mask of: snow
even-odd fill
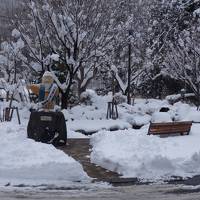
[[[151,120],[151,116],[147,114],[146,115],[138,114],[134,114],[130,115],[130,114],[124,119],[133,126],[142,126],[148,124]]]
[[[37,71],[41,71],[42,69],[41,65],[40,64],[35,62],[31,62],[30,65],[33,69]]]
[[[169,179],[173,176],[191,177],[200,173],[200,148],[199,144],[200,136],[199,132],[200,126],[200,112],[196,110],[196,107],[180,102],[170,105],[167,100],[145,99],[135,99],[134,105],[128,105],[124,103],[118,105],[119,118],[116,120],[110,119],[106,119],[107,106],[107,102],[111,101],[112,95],[101,97],[92,91],[87,91],[87,98],[89,93],[89,105],[81,104],[69,109],[63,111],[66,119],[68,138],[89,138],[92,148],[90,157],[92,162],[107,169],[117,172],[125,177],[137,177],[143,180],[151,180],[155,181]],[[9,183],[20,183],[43,184],[65,182],[69,184],[73,184],[78,181],[90,183],[90,179],[83,170],[81,164],[51,145],[36,142],[26,138],[26,128],[30,113],[27,108],[18,105],[20,109],[20,115],[22,118],[22,125],[18,125],[16,115],[11,122],[6,122],[0,123],[1,132],[0,137],[0,186]],[[151,136],[147,135],[149,124],[151,122],[168,122],[171,121],[194,121],[189,135],[185,136],[177,136],[161,138],[158,136]],[[170,108],[168,112],[158,112],[164,107]],[[138,125],[138,130],[131,128]],[[86,136],[82,133],[95,134]]]
[[[182,137],[180,136],[175,137],[162,138],[155,136],[147,136],[148,125],[141,130],[136,130],[128,129],[130,130],[112,132],[102,131],[92,136],[91,143],[93,146],[91,156],[91,161],[96,164],[110,170],[115,171],[121,174],[125,177],[137,177],[141,179],[149,180],[167,179],[173,176],[177,176],[188,177],[196,175],[200,173],[200,153],[199,138],[200,140],[199,131],[200,125],[194,124],[192,128],[190,135]]]
[[[186,121],[191,121],[200,123],[200,112],[198,111],[190,111],[186,117],[185,118]]]
[[[118,129],[126,129],[131,128],[131,125],[128,123],[121,120],[113,120],[109,119],[111,120],[78,120],[69,122],[69,123],[70,130],[77,131],[81,131],[81,130],[85,132],[91,133],[93,132],[97,132],[103,129],[109,130]]]
[[[166,112],[155,112],[152,116],[152,120],[150,121],[159,123],[164,122],[172,122],[172,120],[170,114]]]
[[[8,183],[13,184],[47,184],[64,182],[67,183],[77,182],[81,181],[90,182],[90,179],[84,171],[80,163],[76,161],[71,157],[70,157],[60,150],[58,150],[52,145],[45,144],[28,139],[26,134],[27,120],[29,115],[27,111],[20,110],[20,112],[23,116],[23,125],[18,125],[15,117],[11,122],[4,122],[0,123],[1,134],[0,135],[0,186]]]
[[[50,57],[51,59],[55,61],[59,61],[59,55],[57,54],[52,54]]]
[[[199,15],[200,15],[200,8],[199,8],[195,10],[194,13],[194,14]]]
[[[173,103],[174,102],[180,100],[182,98],[181,94],[177,94],[175,95],[169,95],[166,97],[166,101],[167,99],[168,101]],[[193,93],[188,93],[184,94],[184,96],[185,98],[190,97],[195,97],[195,94]]]
[[[157,136],[147,136],[149,122],[171,122],[172,120],[179,121],[189,121],[200,122],[200,112],[196,110],[196,107],[180,102],[170,105],[167,100],[145,99],[135,99],[134,106],[123,103],[118,106],[119,116],[119,120],[105,120],[107,103],[111,98],[110,96],[104,97],[100,97],[93,95],[91,106],[79,105],[70,110],[66,110],[65,113],[68,119],[67,123],[69,130],[87,132],[98,132],[89,137],[92,146],[93,146],[91,154],[91,162],[110,170],[117,172],[125,177],[137,177],[143,180],[159,180],[168,179],[173,176],[178,176],[187,177],[196,175],[200,173],[200,151],[199,142],[200,136],[198,133],[198,129],[200,128],[200,124],[193,124],[191,131],[189,136],[176,136],[164,138],[161,138]],[[131,129],[132,125],[144,126],[138,130]],[[170,108],[168,112],[159,112],[159,110],[164,107]],[[113,125],[120,130],[117,131],[109,131],[112,126]]]
[[[187,120],[188,122],[189,117],[190,116],[188,116],[190,112],[196,112],[196,108],[191,108],[188,104],[177,102],[179,103],[174,104],[175,113],[176,113],[175,117],[177,121],[183,121]]]
[[[72,139],[83,138],[89,138],[89,137],[79,132],[76,132],[68,128],[70,127],[68,125],[67,137],[71,139],[74,138]]]
[[[112,71],[120,87],[124,94],[126,89],[127,89],[128,85],[128,81],[126,81],[126,83],[123,82],[118,73],[118,68],[117,70],[116,66],[112,65],[111,67],[111,71]]]
[[[92,162],[109,170],[117,172],[125,177],[137,177],[143,180],[153,180],[153,181],[169,179],[173,176],[191,177],[200,173],[200,149],[199,142],[200,136],[199,134],[200,124],[197,123],[193,124],[189,136],[177,136],[161,138],[158,136],[151,136],[147,135],[148,132],[149,122],[171,122],[172,120],[179,121],[187,121],[200,122],[200,112],[196,110],[196,107],[192,107],[191,105],[180,102],[170,105],[166,100],[144,99],[136,99],[134,106],[123,104],[119,105],[120,120],[133,125],[136,124],[144,125],[141,129],[137,130],[132,129],[113,131],[102,130],[90,137],[90,141],[92,146],[91,159]],[[169,112],[158,112],[163,107],[169,108]]]
[[[20,33],[17,29],[13,29],[12,34],[13,37],[18,38],[19,38],[21,34]]]
[[[67,110],[63,110],[65,117],[68,121],[79,120],[97,120],[106,119],[107,103],[107,102],[111,101],[112,97],[110,96],[100,97],[98,96],[94,93],[90,92],[90,101],[92,105],[87,105],[81,104],[83,105],[78,105],[72,108]]]

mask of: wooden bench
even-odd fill
[[[149,129],[148,131],[148,135],[156,135],[175,134],[179,134],[183,135],[185,134],[189,135],[190,129],[191,129],[192,121],[185,121],[181,122],[175,122],[159,123],[150,123]]]

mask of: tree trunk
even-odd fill
[[[200,104],[200,91],[199,82],[197,85],[197,98],[198,104],[197,102],[198,106],[197,104],[197,110],[199,110]]]
[[[61,109],[67,109],[68,107],[69,94],[69,90],[68,90],[64,93],[62,93],[61,98]]]
[[[68,86],[65,92],[61,91],[61,109],[67,109],[68,107],[70,96],[70,94],[71,88],[73,84],[74,74],[72,73],[70,73],[70,78]]]
[[[78,88],[78,96],[80,102],[80,100],[81,94],[86,91],[86,87],[82,87]]]
[[[9,100],[9,95],[10,95],[9,91],[6,91],[6,102],[10,101]]]

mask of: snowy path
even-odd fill
[[[95,165],[90,162],[90,148],[91,148],[89,143],[90,143],[88,138],[83,138],[85,139],[68,139],[68,145],[64,147],[60,147],[59,149],[63,150],[65,153],[71,156],[76,160],[81,163],[85,172],[91,177],[97,180],[98,181],[103,181],[110,182],[111,179],[118,179],[119,175],[118,174],[107,170],[101,167]]]
[[[114,186],[122,186],[139,185],[143,184],[144,185],[149,183],[147,182],[142,182],[138,180],[138,179],[134,177],[130,178],[124,178],[122,177],[118,174],[114,172],[105,169],[90,162],[90,156],[89,158],[90,152],[90,147],[91,149],[89,138],[84,138],[80,139],[68,139],[68,145],[64,147],[59,147],[59,148],[70,156],[71,156],[77,161],[81,164],[84,170],[90,177],[94,179],[93,182],[98,182],[102,181],[107,182],[113,185]],[[200,175],[198,175],[191,178],[186,179],[182,179],[181,177],[174,178],[170,180],[166,180],[166,183],[176,184],[193,185],[193,186],[200,185]]]
[[[172,185],[138,185],[140,186],[118,187],[104,189],[84,190],[60,190],[54,191],[34,190],[30,190],[0,191],[0,200],[14,200],[18,199],[31,200],[86,200],[92,199],[99,200],[133,200],[131,199],[138,200],[195,200],[199,200],[200,192],[199,188],[184,186],[176,185],[178,186]]]

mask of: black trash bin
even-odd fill
[[[34,139],[36,141],[46,143],[50,143],[54,145],[54,146],[58,146],[65,145],[67,141],[67,130],[66,125],[65,118],[62,112],[56,112],[32,111],[30,117],[27,129],[28,138]]]

